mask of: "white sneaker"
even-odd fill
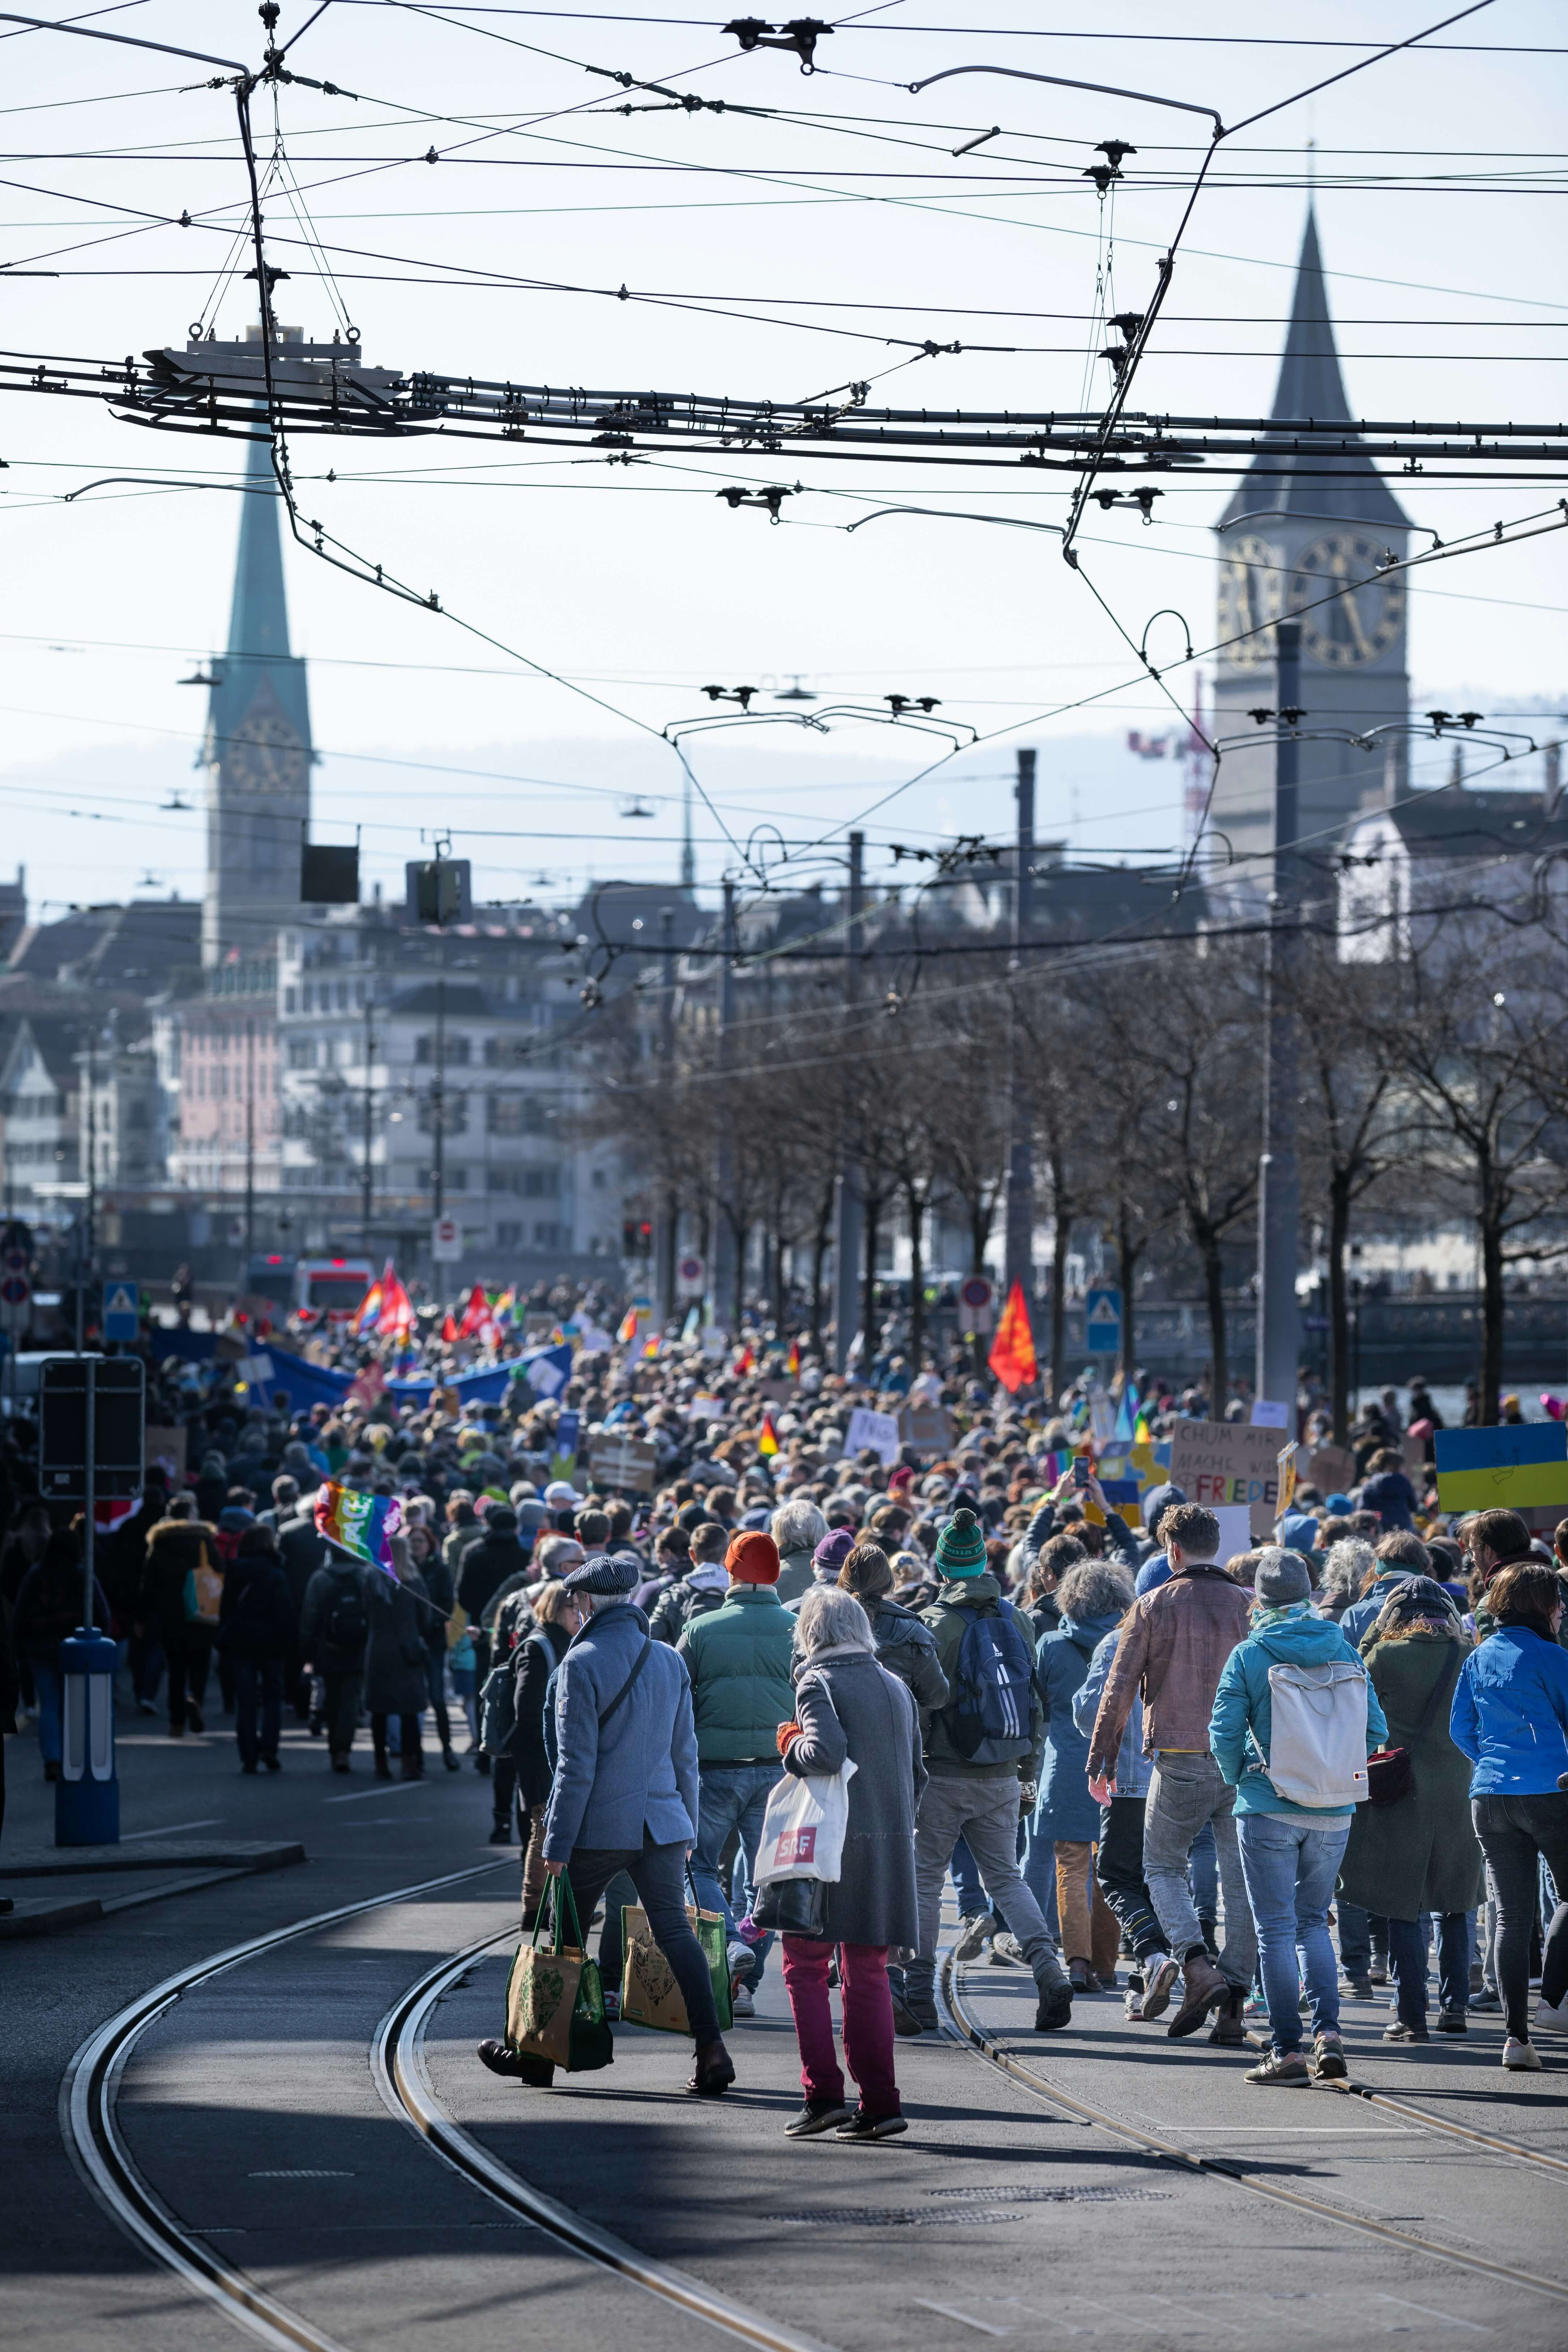
[[[1563,2033],[1568,2033],[1568,1993],[1564,1993],[1563,2000],[1554,2006],[1542,2000],[1538,2002],[1533,2021],[1535,2027]]]
[[[756,1967],[756,1955],[752,1948],[738,1939],[729,1941],[727,1948],[727,1962],[732,1984],[751,1977]]]
[[[733,2017],[739,2019],[754,2017],[755,2012],[754,2000],[749,1986],[741,1980],[731,1986],[731,2006]]]
[[[1501,2063],[1507,2071],[1541,2071],[1542,2063],[1539,2054],[1531,2044],[1510,2036],[1506,2040]]]
[[[998,1931],[999,1923],[987,1912],[963,1922],[953,1948],[952,1957],[955,1964],[961,1964],[976,1958],[985,1945]]]
[[[1143,2015],[1144,1986],[1142,1978],[1135,1974],[1129,1979],[1124,1997],[1124,2013],[1130,2021],[1141,2020]]]
[[[1148,1955],[1143,1964],[1145,1985],[1141,2016],[1146,2019],[1157,2018],[1168,2007],[1173,1989],[1180,1973],[1179,1964],[1169,1954]]]
[[[1026,1965],[1026,1956],[1019,1941],[1009,1930],[1000,1930],[993,1936],[989,1957],[990,1964],[995,1966]]]

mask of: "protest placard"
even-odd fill
[[[590,1451],[590,1470],[594,1484],[602,1489],[609,1488],[629,1495],[652,1492],[656,1479],[657,1454],[654,1444],[610,1432],[595,1439]]]
[[[1279,1437],[1277,1430],[1235,1423],[1184,1421],[1177,1422],[1172,1436],[1170,1478],[1183,1489],[1188,1500],[1209,1507],[1247,1506],[1252,1537],[1259,1541],[1269,1538],[1278,1510],[1279,1481]]]
[[[903,1442],[923,1454],[938,1455],[947,1453],[953,1441],[953,1425],[948,1409],[939,1404],[911,1404],[906,1406],[899,1416],[899,1424]]]
[[[851,1412],[843,1449],[845,1455],[852,1456],[866,1449],[875,1450],[885,1465],[890,1466],[898,1461],[900,1442],[898,1420],[894,1417],[863,1407],[857,1407]]]
[[[1313,1486],[1324,1499],[1334,1493],[1348,1494],[1357,1482],[1354,1454],[1349,1449],[1331,1444],[1324,1444],[1308,1449],[1305,1482]]]

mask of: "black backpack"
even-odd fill
[[[330,1602],[322,1627],[323,1639],[339,1652],[350,1653],[363,1650],[368,1640],[369,1626],[367,1610],[359,1580],[357,1577],[351,1582],[342,1582]]]

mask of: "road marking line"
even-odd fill
[[[954,2307],[921,2298],[913,2298],[917,2305],[958,2322],[976,2331],[995,2338],[1005,2338],[1011,2330],[978,2319]]]
[[[384,1784],[343,1795],[327,1798],[322,1801],[325,1804],[337,1804],[409,1792],[423,1786],[423,1776],[403,1781],[394,1782],[389,1786]]]
[[[203,1820],[122,1834],[120,1842],[123,1843],[149,1838],[176,1835],[185,1832],[220,1824],[221,1817],[210,1817]]]

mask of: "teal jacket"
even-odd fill
[[[796,1621],[782,1604],[773,1587],[732,1585],[722,1606],[690,1620],[677,1646],[690,1675],[700,1766],[777,1761],[776,1730],[795,1716],[795,1703],[790,1667]]]
[[[1260,1766],[1271,1751],[1271,1696],[1268,1672],[1273,1664],[1321,1665],[1339,1660],[1363,1663],[1332,1621],[1303,1615],[1251,1634],[1232,1651],[1220,1675],[1210,1722],[1210,1747],[1225,1780],[1237,1788],[1236,1813],[1279,1813],[1323,1826],[1352,1821],[1354,1807],[1331,1810],[1302,1807],[1279,1796]],[[1370,1754],[1386,1737],[1386,1720],[1369,1676],[1367,1686],[1367,1748]]]

